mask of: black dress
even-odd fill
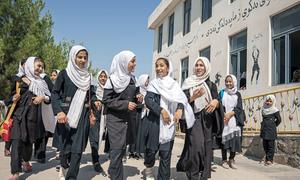
[[[134,144],[136,137],[136,130],[135,126],[136,122],[136,110],[132,111],[128,110],[128,102],[136,102],[136,96],[139,92],[138,88],[137,88],[133,79],[131,79],[129,84],[125,90],[120,93],[116,93],[113,89],[104,89],[103,101],[104,107],[104,114],[106,114],[108,135],[109,139],[110,149],[125,149],[127,144]]]
[[[207,113],[204,109],[199,112],[194,114],[196,120],[192,128],[186,130],[185,141],[183,151],[179,160],[177,164],[177,171],[181,171],[186,172],[189,179],[198,178],[201,171],[201,179],[207,179],[211,177],[211,168],[212,154],[212,150],[216,148],[220,148],[221,144],[221,138],[223,127],[223,108],[218,108],[212,113]],[[212,99],[218,99],[221,107],[221,102],[218,97],[217,86],[209,80],[205,80],[210,90]],[[190,96],[189,90],[185,90],[186,95],[189,100]],[[194,108],[194,102],[191,103],[192,108]]]
[[[261,132],[260,137],[265,140],[273,140],[277,139],[277,133],[276,128],[281,122],[281,117],[279,111],[277,112],[272,114],[266,115],[262,115],[263,117],[263,121],[261,123]]]
[[[63,124],[57,123],[56,131],[58,138],[58,143],[56,143],[60,145],[59,149],[64,151],[64,154],[70,153],[82,153],[85,149],[87,143],[89,132],[90,123],[89,120],[89,94],[91,94],[91,99],[92,103],[95,99],[95,95],[94,92],[89,90],[86,95],[86,97],[80,118],[76,129],[72,128],[67,124]],[[66,70],[62,70],[59,74],[52,91],[51,98],[52,107],[55,115],[56,115],[60,112],[64,112],[67,115],[70,105],[75,94],[78,88],[76,86],[71,80],[68,76]]]

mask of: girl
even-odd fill
[[[103,169],[100,164],[99,160],[99,156],[98,152],[102,139],[106,122],[106,118],[103,114],[103,109],[101,101],[102,101],[103,97],[104,86],[107,80],[108,74],[105,70],[100,70],[97,76],[98,85],[96,91],[96,96],[98,101],[97,101],[95,105],[96,107],[96,122],[94,126],[90,127],[89,137],[91,149],[92,151],[92,161],[94,166],[94,170],[97,172],[103,172]]]
[[[94,102],[94,95],[93,91],[90,91],[91,77],[88,71],[88,52],[84,46],[76,45],[70,49],[68,65],[66,69],[62,70],[59,74],[52,92],[51,99],[54,113],[57,117],[57,131],[61,144],[60,155],[61,169],[59,175],[59,179],[76,179],[79,171],[80,162],[82,154],[86,146],[89,132],[89,125],[94,123],[94,119],[90,118],[91,108],[91,101]]]
[[[22,160],[24,161],[23,166],[25,169],[25,171],[31,171],[31,166],[28,161],[31,159],[32,149],[32,144],[35,140],[36,136],[35,134],[35,130],[37,127],[38,111],[43,102],[49,103],[51,94],[47,84],[40,76],[43,71],[44,63],[42,59],[34,57],[29,57],[26,61],[24,69],[25,74],[19,79],[21,89],[20,96],[13,114],[12,138],[11,171],[12,175],[10,179],[19,179],[19,174],[22,170],[21,166]]]
[[[107,124],[108,136],[110,147],[110,156],[109,175],[112,180],[123,180],[123,168],[122,159],[125,154],[127,144],[132,144],[135,140],[135,129],[132,129],[136,119],[136,107],[138,102],[142,102],[143,98],[136,87],[135,80],[133,74],[136,64],[136,59],[135,54],[130,51],[122,51],[113,58],[110,70],[110,77],[105,85],[104,90],[103,102],[104,106],[104,114],[106,114],[107,120]]]
[[[172,77],[172,67],[169,61],[165,58],[158,58],[155,63],[156,78],[150,82],[145,99],[145,104],[150,111],[148,117],[144,120],[144,124],[146,143],[145,141],[146,147],[144,164],[146,167],[145,171],[146,179],[154,179],[153,171],[153,167],[155,163],[155,154],[159,151],[160,160],[159,165],[157,179],[162,180],[170,179],[171,154],[175,135],[175,128],[177,123],[184,113],[185,117],[189,123],[194,121],[194,115],[185,95],[176,81]]]
[[[189,180],[207,179],[211,177],[211,164],[212,158],[213,138],[213,134],[220,136],[222,129],[222,112],[220,112],[220,103],[218,100],[218,94],[216,85],[208,79],[211,69],[209,60],[205,57],[200,57],[196,59],[194,66],[194,74],[185,80],[182,87],[193,109],[196,119],[192,127],[187,122],[187,128],[184,148],[178,163],[177,164],[177,171],[185,171]]]
[[[56,69],[52,71],[51,74],[50,78],[53,84],[55,84],[55,82],[57,78],[60,71]]]
[[[263,120],[261,124],[261,132],[260,136],[263,140],[263,144],[264,150],[266,154],[265,163],[265,165],[269,165],[273,164],[273,160],[275,149],[275,141],[277,138],[277,133],[276,128],[281,122],[281,117],[278,109],[276,106],[276,99],[274,95],[268,95],[265,99],[265,101],[262,110],[262,114]]]
[[[241,94],[237,90],[237,80],[235,76],[230,74],[226,76],[225,81],[225,89],[221,90],[219,95],[225,110],[224,117],[224,127],[222,135],[222,167],[228,169],[227,164],[231,168],[236,169],[233,163],[236,152],[241,152],[241,131],[244,120],[242,117],[243,110]],[[230,153],[229,161],[227,161],[227,151],[231,152]]]

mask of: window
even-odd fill
[[[210,61],[210,46],[206,48],[201,50],[200,52],[199,50],[199,56],[208,58]]]
[[[188,76],[188,71],[189,57],[187,57],[181,60],[181,83],[185,82],[184,81]]]
[[[212,16],[212,0],[202,0],[202,23],[204,22]]]
[[[168,46],[172,45],[173,43],[174,29],[174,12],[169,18],[169,30],[168,34],[169,32],[168,37]]]
[[[247,56],[247,31],[243,31],[235,35],[230,38],[230,72],[236,76],[237,78],[237,83],[239,88],[244,89],[246,88],[246,84]]]
[[[190,32],[191,16],[191,0],[186,0],[184,3],[184,16],[183,31],[183,35],[184,35]]]
[[[298,5],[284,12],[272,17],[272,30],[273,52],[273,67],[272,84],[274,85],[281,84],[285,84],[295,82],[300,82],[300,50],[299,52],[300,46],[300,22],[298,17],[300,17],[300,5]]]
[[[163,25],[161,25],[159,26],[158,35],[158,52],[159,54],[162,50],[162,46],[163,32]]]

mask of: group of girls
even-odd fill
[[[102,69],[96,76],[98,83],[96,89],[91,84],[91,76],[88,70],[89,65],[88,52],[84,46],[76,45],[71,48],[67,67],[60,72],[56,71],[51,72],[52,84],[43,73],[45,65],[42,59],[37,57],[28,58],[15,78],[21,89],[20,93],[14,92],[14,86],[10,102],[18,102],[13,115],[13,123],[11,143],[11,179],[18,179],[23,166],[29,170],[33,143],[35,143],[35,154],[41,163],[45,163],[45,150],[47,142],[46,121],[51,121],[54,134],[53,146],[57,148],[59,152],[60,165],[59,180],[65,180],[76,179],[79,172],[81,158],[89,137],[92,154],[92,161],[96,172],[104,173],[104,169],[100,166],[98,151],[104,133],[110,162],[108,170],[109,178],[115,180],[124,180],[123,158],[126,153],[126,149],[129,144],[131,153],[144,154],[144,174],[146,179],[156,179],[153,170],[157,152],[159,156],[159,164],[157,176],[157,180],[165,180],[170,179],[171,156],[175,135],[176,125],[180,120],[184,125],[182,130],[186,133],[183,150],[177,165],[177,171],[185,172],[188,179],[207,179],[211,177],[211,166],[214,149],[222,149],[223,162],[234,168],[234,154],[241,151],[241,137],[244,118],[241,95],[237,90],[237,81],[234,75],[228,75],[225,79],[225,88],[218,93],[217,87],[209,78],[211,67],[209,60],[204,57],[200,57],[195,60],[193,67],[193,74],[184,81],[182,87],[173,79],[173,68],[171,62],[165,58],[158,58],[155,62],[155,76],[150,82],[149,75],[145,74],[136,79],[134,75],[134,71],[138,61],[135,54],[130,51],[122,51],[114,56],[109,73]],[[52,112],[56,118],[46,117],[42,114],[50,114],[47,110]],[[227,150],[231,154],[227,162]],[[270,140],[264,144],[271,144]],[[264,114],[268,116],[269,110]],[[49,106],[49,109],[42,106]]]

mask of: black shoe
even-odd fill
[[[135,158],[135,154],[134,153],[130,153],[128,156],[128,159]]]
[[[93,164],[94,166],[94,170],[99,173],[103,172],[104,171],[99,162],[97,162]]]

